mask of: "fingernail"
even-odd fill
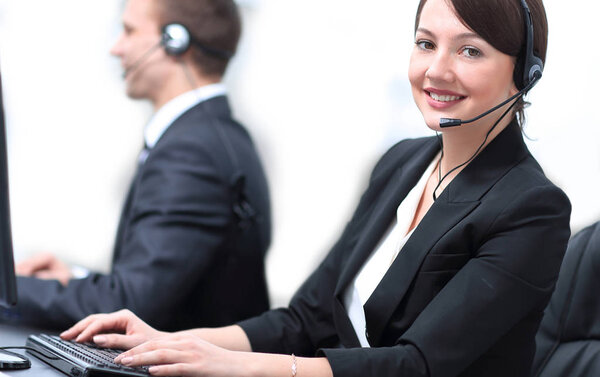
[[[160,367],[154,366],[152,366],[148,368],[148,372],[151,373],[153,373],[158,372],[159,368]]]
[[[104,336],[98,335],[100,336],[94,336],[93,339],[94,343],[99,344],[99,345],[105,343],[107,340],[105,336]]]
[[[76,342],[80,342],[81,338],[82,340],[82,335],[78,335],[76,339],[75,340]]]
[[[124,358],[120,360],[121,364],[125,364],[126,365],[131,363],[133,359],[132,357],[124,357]]]

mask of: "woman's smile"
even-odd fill
[[[455,92],[433,88],[427,88],[423,90],[427,97],[427,101],[430,106],[437,109],[443,109],[451,107],[460,102],[467,97]]]

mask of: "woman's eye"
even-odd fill
[[[473,47],[465,47],[462,52],[462,54],[468,57],[477,57],[481,55],[481,52],[477,49]]]
[[[433,43],[429,41],[425,40],[419,40],[421,41],[417,41],[416,43],[418,47],[424,50],[432,50],[434,47]]]

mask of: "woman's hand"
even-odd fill
[[[121,349],[129,349],[152,339],[167,335],[168,333],[158,331],[149,326],[129,310],[125,309],[109,314],[97,314],[89,316],[79,322],[69,329],[60,334],[61,338],[68,340],[74,339],[78,342],[87,342],[92,341],[100,346]]]
[[[291,370],[298,371],[298,376],[325,377],[332,377],[333,373],[326,358],[302,358],[289,355],[258,353],[228,350],[217,346],[189,333],[176,333],[147,342],[131,349],[118,356],[114,361],[131,367],[140,366],[149,366],[150,374],[156,376],[250,377],[256,376],[265,377],[278,377],[295,375]]]
[[[245,352],[230,351],[207,342],[196,336],[188,334],[174,334],[147,342],[119,355],[114,361],[127,366],[137,366],[150,365],[149,372],[156,376],[184,376],[239,377],[251,375],[251,369],[253,354]]]

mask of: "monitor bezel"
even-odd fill
[[[2,83],[2,78],[0,72],[0,306],[8,307],[16,305],[17,301],[17,287],[14,266],[13,248],[11,228],[10,213],[9,186],[8,179],[8,157],[6,131],[6,121],[3,102]]]

